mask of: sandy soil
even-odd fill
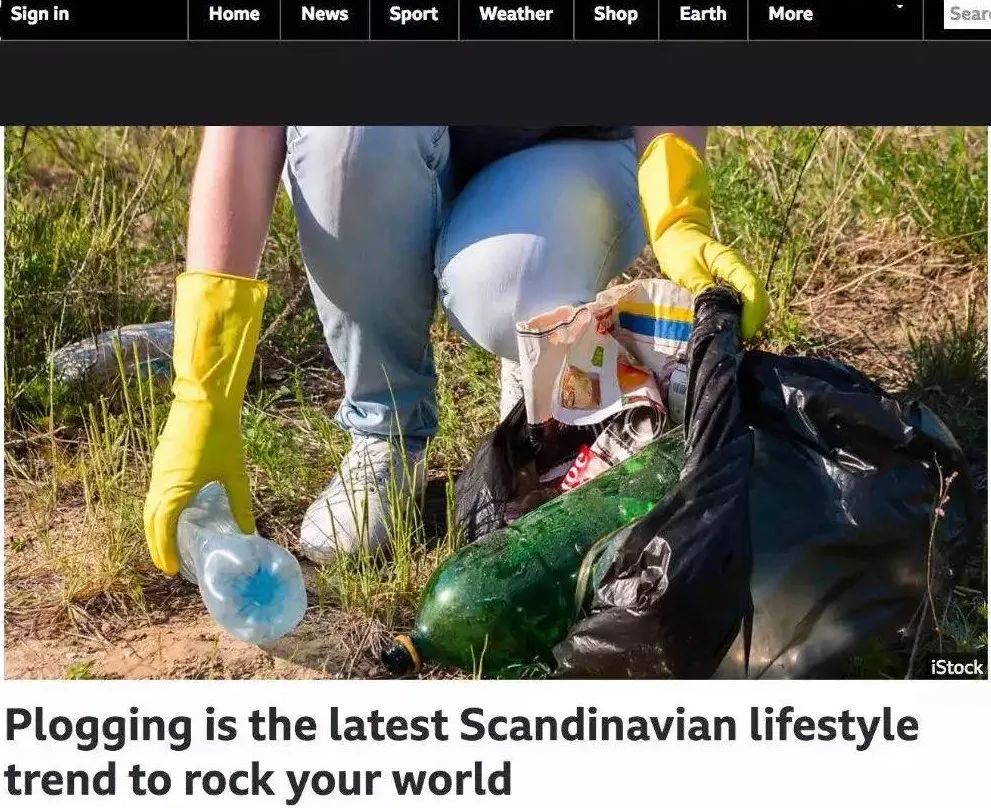
[[[5,678],[62,679],[74,664],[89,663],[88,673],[94,678],[163,679],[241,679],[303,679],[326,678],[350,667],[354,676],[375,676],[370,660],[352,660],[333,633],[318,625],[307,624],[272,647],[264,649],[241,642],[220,630],[207,614],[186,614],[173,621],[122,631],[112,643],[80,635],[63,636],[55,639],[25,638],[5,644]]]
[[[266,649],[238,641],[218,627],[202,606],[196,589],[182,581],[168,584],[176,591],[167,609],[155,609],[144,619],[121,625],[114,619],[88,622],[85,626],[43,630],[32,636],[29,625],[20,620],[8,626],[5,641],[5,678],[60,679],[81,666],[91,678],[162,679],[306,679],[342,677],[372,678],[383,674],[359,632],[372,630],[352,620],[323,618],[312,608],[296,630]],[[349,649],[364,646],[363,650],[356,652]]]
[[[81,527],[85,531],[85,503],[80,496],[64,496],[54,510],[29,506],[25,488],[8,478],[4,487],[5,607],[4,678],[56,679],[75,678],[124,679],[292,679],[389,677],[377,658],[381,648],[391,639],[391,632],[377,620],[315,605],[321,601],[317,567],[300,557],[310,607],[298,628],[271,646],[263,648],[236,640],[220,628],[206,611],[197,588],[179,577],[170,579],[151,570],[142,587],[142,606],[123,600],[112,600],[97,590],[91,597],[79,596],[68,606],[62,602],[59,574],[53,571],[51,555],[69,559],[69,564],[81,564],[96,551],[79,539]],[[445,498],[442,475],[435,475],[428,483],[423,516],[429,535],[438,535],[444,518]],[[426,671],[428,677],[457,675],[448,672]]]

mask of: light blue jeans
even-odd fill
[[[336,420],[350,431],[389,436],[401,428],[404,437],[420,442],[436,432],[435,372],[429,334],[438,293],[450,322],[470,341],[504,358],[517,359],[515,323],[555,306],[588,301],[636,257],[646,243],[636,183],[636,155],[632,141],[556,140],[517,151],[487,164],[456,194],[448,126],[417,127],[288,127],[285,181],[297,214],[299,238],[312,292],[330,351],[344,378],[345,394]]]

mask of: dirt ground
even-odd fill
[[[20,606],[7,604],[4,641],[4,677],[16,679],[274,679],[389,678],[377,657],[381,648],[391,640],[391,632],[378,621],[338,610],[321,608],[317,568],[299,555],[310,606],[297,629],[265,648],[242,642],[223,631],[205,610],[197,588],[180,577],[169,579],[154,573],[154,582],[143,587],[144,611],[137,614],[132,604],[119,609],[100,596],[84,607],[56,607],[51,598],[52,576],[34,547],[10,552],[17,536],[37,529],[17,487],[8,482],[5,488],[4,544],[7,550],[6,589],[17,593]],[[51,514],[50,534],[63,538],[72,534],[71,526],[81,524],[86,506],[81,502],[67,502]],[[435,474],[428,484],[423,516],[429,530],[436,531],[443,516],[444,501],[439,479]],[[432,678],[461,677],[461,673],[426,669],[421,675]],[[38,592],[37,600],[29,597],[33,588]]]
[[[337,613],[312,609],[297,629],[265,649],[240,641],[223,631],[203,609],[196,588],[181,579],[165,583],[154,595],[163,602],[149,611],[146,620],[136,627],[107,614],[102,619],[89,617],[86,625],[71,629],[46,627],[23,620],[13,620],[6,631],[4,672],[5,678],[62,679],[75,670],[78,678],[123,679],[311,679],[338,677],[376,678],[384,673],[368,653],[352,654],[349,635],[360,629]],[[306,565],[303,573],[311,585],[316,574],[312,566]]]

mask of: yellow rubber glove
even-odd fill
[[[174,575],[180,570],[175,532],[179,515],[201,487],[214,480],[224,484],[234,516],[242,532],[254,532],[254,522],[240,430],[241,408],[259,334],[268,284],[253,279],[203,272],[186,272],[177,279],[174,322],[174,399],[153,459],[151,480],[144,508],[144,527],[152,560],[165,574]]]
[[[719,243],[711,235],[709,182],[703,162],[696,150],[684,140],[671,133],[657,137],[650,143],[640,161],[638,176],[644,219],[648,235],[663,274],[696,295],[721,281],[735,289],[741,296],[743,307],[741,326],[744,340],[753,337],[762,326],[769,312],[770,304],[763,285],[734,250]]]

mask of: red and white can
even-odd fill
[[[570,491],[591,480],[610,468],[610,464],[593,451],[589,446],[583,445],[559,486],[562,492]]]

